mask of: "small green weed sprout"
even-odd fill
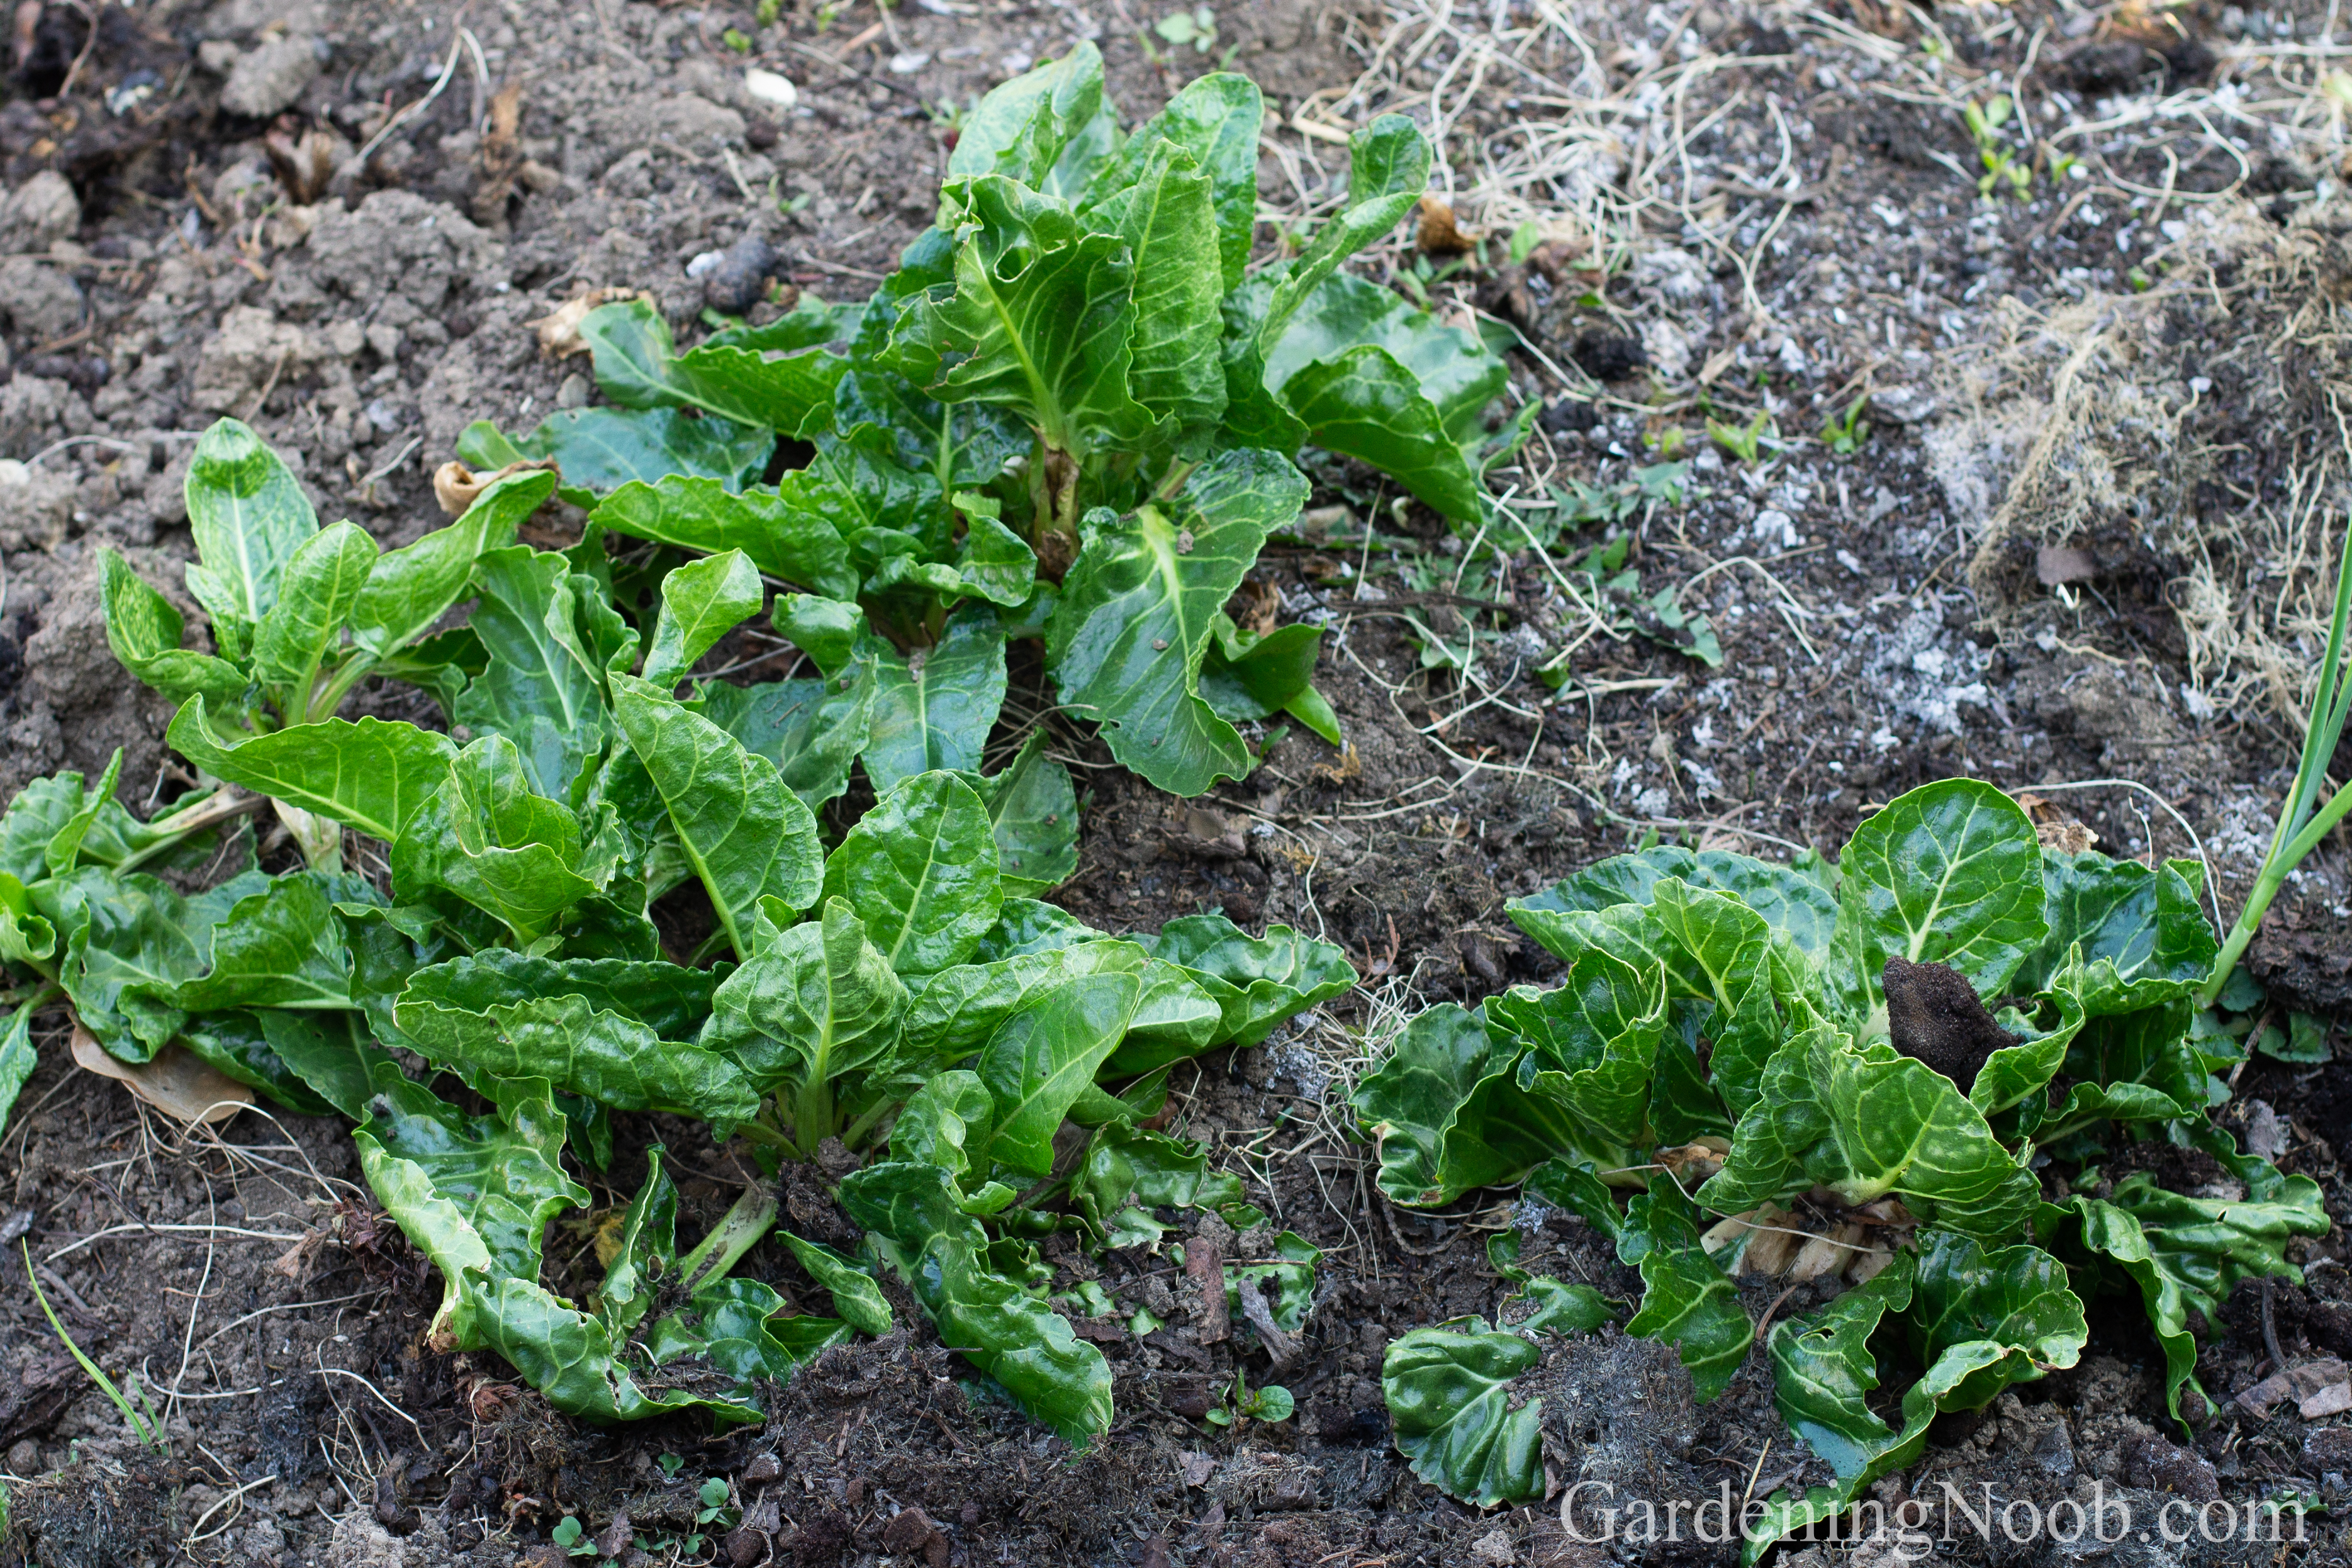
[[[1849,456],[1859,450],[1869,436],[1870,423],[1862,417],[1868,403],[1867,393],[1855,396],[1842,417],[1833,414],[1822,427],[1822,439],[1833,455]]]
[[[1979,197],[1991,201],[2003,190],[2021,200],[2029,195],[2032,180],[2032,164],[2016,160],[1999,132],[2013,114],[2013,103],[2007,94],[1995,94],[1980,104],[1969,105],[1963,111],[1964,121],[1976,144],[1985,172],[1979,181]]]
[[[1778,445],[1778,430],[1769,412],[1759,409],[1751,420],[1743,425],[1709,416],[1706,422],[1707,434],[1721,449],[1743,463],[1751,465],[1759,461],[1766,444]]]
[[[28,1285],[52,1329],[87,1374],[118,1409],[142,1445],[161,1449],[164,1445],[160,1418],[146,1399],[144,1388],[139,1390],[142,1404],[148,1405],[143,1415],[74,1341],[51,1308],[35,1275],[27,1245],[22,1247]]]

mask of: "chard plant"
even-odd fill
[[[1861,825],[1834,866],[1660,847],[1607,859],[1509,909],[1517,924],[1570,967],[1559,988],[1512,987],[1473,1011],[1447,1004],[1419,1014],[1353,1100],[1379,1148],[1381,1188],[1398,1204],[1433,1208],[1478,1187],[1511,1187],[1584,1218],[1643,1279],[1624,1331],[1675,1344],[1702,1400],[1719,1395],[1750,1356],[1757,1332],[1738,1279],[1846,1279],[1852,1286],[1811,1313],[1774,1321],[1764,1346],[1782,1416],[1838,1479],[1834,1485],[1775,1494],[1748,1536],[1750,1563],[1784,1534],[1843,1514],[1870,1480],[1916,1461],[1936,1414],[1983,1407],[2006,1387],[2075,1363],[2086,1342],[2086,1305],[2105,1297],[2137,1303],[2165,1358],[2168,1403],[2176,1419],[2210,1406],[2196,1378],[2192,1318],[2212,1315],[2242,1278],[2300,1278],[2286,1247],[2330,1228],[2316,1184],[2247,1154],[2207,1118],[2239,1047],[2194,1024],[2218,944],[2199,907],[2197,863],[2142,864],[2042,849],[2024,811],[1991,785],[1953,779],[1908,793]],[[1425,1479],[1481,1505],[1543,1495],[1541,1402],[1514,1386],[1538,1361],[1541,1333],[1584,1331],[1627,1311],[1588,1288],[1528,1274],[1507,1237],[1494,1248],[1497,1270],[1519,1287],[1505,1325],[1467,1319],[1409,1332],[1390,1345],[1383,1376],[1399,1446]],[[2202,1152],[2224,1173],[2221,1186],[2176,1194],[2120,1158],[2147,1142]],[[1924,1367],[1892,1410],[1879,1392],[1899,1365]]]
[[[1291,526],[1308,491],[1292,459],[1307,445],[1367,462],[1465,527],[1484,515],[1483,469],[1517,443],[1536,405],[1490,436],[1483,416],[1507,385],[1506,365],[1483,342],[1339,265],[1396,227],[1425,189],[1431,150],[1410,121],[1384,115],[1353,138],[1347,200],[1292,256],[1251,268],[1262,98],[1246,77],[1223,72],[1194,79],[1150,121],[1125,130],[1105,97],[1099,54],[1087,44],[991,91],[961,124],[931,226],[866,302],[832,307],[806,298],[778,321],[727,327],[683,352],[648,304],[604,305],[581,323],[606,406],[563,412],[520,436],[477,424],[460,439],[459,457],[479,469],[551,461],[597,530],[710,554],[739,548],[781,595],[773,624],[831,679],[855,668],[874,692],[857,752],[877,786],[933,768],[971,768],[1006,688],[1005,641],[1038,637],[1065,710],[1098,722],[1114,757],[1162,789],[1192,795],[1255,764],[1237,724],[1286,713],[1337,743],[1338,719],[1309,682],[1319,631],[1241,632],[1222,610],[1269,535]],[[770,479],[778,437],[813,447],[809,462]]]
[[[104,559],[109,635],[127,668],[180,703],[167,737],[206,783],[143,823],[114,799],[121,756],[93,784],[71,773],[36,782],[0,814],[0,954],[15,984],[0,1043],[0,1118],[34,1067],[31,1017],[60,1001],[102,1049],[134,1066],[183,1050],[290,1111],[347,1117],[370,1188],[444,1282],[428,1338],[441,1350],[495,1350],[557,1407],[598,1422],[700,1408],[722,1425],[760,1419],[757,1389],[834,1342],[891,1330],[890,1278],[976,1368],[1039,1420],[1082,1445],[1111,1422],[1108,1366],[1064,1313],[1109,1311],[1108,1297],[1055,1298],[1034,1239],[1067,1229],[1087,1245],[1162,1248],[1167,1209],[1212,1208],[1244,1227],[1263,1221],[1197,1144],[1151,1130],[1172,1063],[1224,1044],[1256,1044],[1281,1020],[1355,984],[1340,952],[1278,925],[1254,938],[1214,912],[1118,940],[1035,898],[1076,868],[1076,803],[1067,771],[1032,737],[992,775],[910,750],[901,771],[877,760],[885,660],[853,653],[816,676],[745,686],[685,678],[705,653],[768,603],[755,538],[688,560],[632,545],[595,522],[570,552],[515,543],[517,525],[566,480],[532,469],[488,483],[449,525],[388,554],[349,522],[321,530],[296,479],[248,428],[225,419],[200,440],[187,485],[200,556],[186,582],[212,619],[214,653],[188,648],[180,613],[119,557]],[[661,1148],[627,1209],[600,1225],[602,1279],[560,1294],[541,1251],[547,1223],[592,1201],[578,1174],[611,1166],[616,1112],[666,1111],[749,1140],[768,1170],[813,1159],[864,1235],[854,1254],[784,1236],[835,1310],[795,1313],[772,1286],[731,1272],[776,1221],[774,1185],[759,1182],[690,1247]],[[1297,1332],[1311,1296],[1315,1248],[1286,1232],[1226,1286],[1277,1291],[1276,1324]],[[441,704],[447,731],[335,711],[366,674],[408,679]],[[648,909],[672,892],[709,914],[709,938],[667,947]],[[267,808],[286,824],[302,863],[274,874],[260,866],[249,816]],[[836,803],[862,755],[877,799],[845,827]],[[464,626],[435,629],[464,600]]]

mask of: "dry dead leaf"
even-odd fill
[[[1227,605],[1227,612],[1240,628],[1263,636],[1273,631],[1281,605],[1280,592],[1270,583],[1245,581],[1237,589]]]
[[[1326,782],[1343,783],[1360,776],[1363,771],[1361,758],[1353,743],[1349,742],[1344,747],[1337,763],[1317,763],[1309,770],[1312,775]]]
[[[1424,195],[1421,200],[1417,238],[1418,248],[1432,255],[1459,255],[1471,250],[1477,237],[1460,229],[1452,207],[1434,196]]]
[[[474,502],[481,491],[509,474],[537,469],[554,469],[557,466],[553,459],[520,459],[488,474],[478,474],[454,458],[441,465],[434,474],[435,497],[446,516],[461,516]]]
[[[525,322],[536,331],[542,352],[558,360],[591,351],[581,336],[580,328],[587,314],[603,305],[634,298],[644,298],[653,303],[652,295],[617,286],[591,290],[563,303],[549,314]]]
[[[77,1021],[71,1036],[71,1053],[77,1065],[89,1072],[121,1082],[141,1100],[181,1121],[224,1122],[255,1102],[252,1089],[232,1079],[181,1046],[167,1044],[147,1064],[129,1064],[112,1056]]]
[[[2087,852],[2101,841],[2096,832],[2050,800],[2030,793],[2021,793],[2015,797],[2034,825],[2037,839],[2042,847],[2071,855]]]

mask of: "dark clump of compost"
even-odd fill
[[[1882,970],[1882,986],[1886,998],[1891,1040],[1897,1052],[1924,1063],[1950,1079],[1964,1092],[1971,1088],[1979,1070],[1994,1050],[2019,1043],[1994,1021],[1966,978],[1947,965],[1933,963],[1916,963],[1891,955]]]

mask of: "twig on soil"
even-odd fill
[[[252,1230],[230,1226],[212,1225],[153,1224],[142,1221],[110,1226],[89,1234],[46,1256],[44,1261],[50,1262],[69,1255],[96,1241],[121,1235],[144,1233],[163,1234],[219,1235],[237,1238],[288,1244],[303,1240],[303,1236]]]
[[[425,96],[393,114],[383,126],[363,144],[356,156],[360,166],[363,169],[369,157],[398,129],[435,101],[453,79],[464,44],[462,27],[457,37],[453,37],[448,58],[438,78]]]
[[[214,1531],[206,1532],[201,1528],[220,1510],[240,1500],[246,1493],[277,1482],[278,1477],[274,1473],[256,1479],[241,1483],[217,1500],[194,1521],[190,1527],[190,1532],[182,1543],[184,1551],[226,1531],[235,1521],[237,1515],[233,1514]]]

